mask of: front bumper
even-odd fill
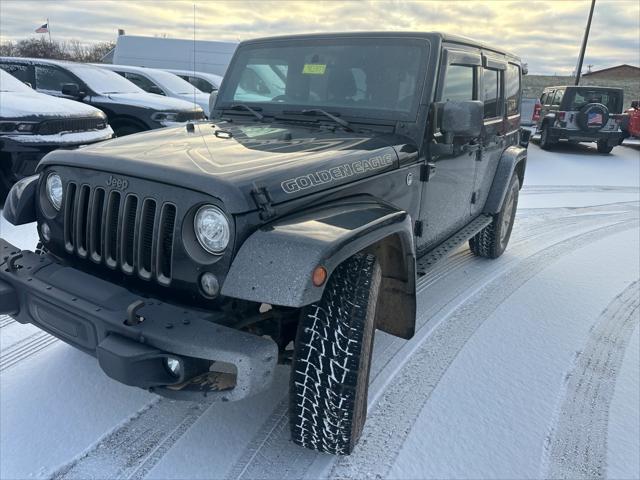
[[[254,395],[271,384],[278,357],[277,345],[271,340],[217,324],[222,314],[183,308],[136,295],[125,289],[96,277],[55,262],[52,256],[22,251],[0,238],[0,314],[12,315],[19,323],[31,323],[54,336],[96,357],[107,375],[125,384],[145,388],[167,397],[190,400],[200,399],[204,396],[211,400],[232,401]],[[234,365],[236,372],[199,372],[195,379],[187,376],[193,365],[201,365],[205,360]],[[165,367],[164,360],[169,357],[178,358],[183,368],[180,377],[173,377]]]
[[[613,146],[618,145],[622,134],[622,131],[599,131],[589,132],[556,127],[552,127],[550,130],[551,135],[554,140],[569,140],[581,142],[595,142],[603,140],[606,140],[608,144]]]

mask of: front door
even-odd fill
[[[422,224],[422,232],[418,232],[417,245],[420,252],[435,246],[450,236],[470,221],[470,208],[474,185],[475,165],[480,146],[472,141],[463,145],[456,145],[451,154],[424,153],[427,165],[428,179],[423,185],[422,203],[420,217]],[[436,96],[437,102],[478,100],[478,71],[481,65],[481,57],[479,52],[461,51],[444,49]],[[433,138],[436,143],[444,141],[443,135],[436,131]]]

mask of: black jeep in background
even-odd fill
[[[302,446],[338,455],[352,452],[366,419],[368,380],[375,329],[409,340],[416,326],[416,281],[435,264],[466,241],[476,256],[498,258],[508,245],[525,171],[528,133],[520,130],[521,63],[517,56],[466,39],[439,33],[388,32],[292,36],[248,41],[238,47],[221,88],[210,123],[191,124],[110,141],[80,151],[48,154],[39,166],[39,178],[23,180],[11,190],[4,216],[14,225],[35,221],[46,254],[21,251],[0,238],[0,312],[33,324],[96,357],[101,367],[111,378],[173,398],[230,401],[254,395],[270,385],[277,363],[291,364],[290,419],[292,439]],[[245,76],[258,76],[277,95],[257,94],[240,87]]]
[[[621,116],[623,105],[623,90],[618,88],[586,86],[558,86],[545,88],[540,100],[541,107],[539,119],[536,125],[536,133],[540,133],[540,147],[544,149],[552,148],[559,140],[566,140],[577,143],[582,142],[595,142],[599,153],[610,153],[613,148],[621,142],[622,134],[620,127]]]

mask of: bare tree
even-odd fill
[[[86,44],[74,39],[67,41],[50,41],[43,37],[38,39],[34,38],[25,39],[14,42],[10,41],[0,43],[0,56],[43,58],[78,61],[79,62],[99,62],[105,54],[115,47],[115,42],[101,42],[90,44]]]

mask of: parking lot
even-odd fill
[[[387,478],[486,478],[581,477],[638,478],[640,474],[640,394],[639,269],[640,147],[632,144],[615,148],[611,155],[599,155],[592,145],[560,145],[548,153],[532,143],[515,226],[509,249],[496,262],[473,257],[466,245],[419,280],[417,334],[409,342],[378,332],[371,371],[369,418],[360,443],[350,457],[334,457],[300,448],[289,440],[287,391],[289,367],[279,366],[274,384],[263,394],[235,403],[192,403],[171,401],[113,381],[102,372],[95,360],[30,325],[21,325],[7,317],[1,318],[0,397],[0,459],[2,478]],[[23,248],[33,248],[37,240],[34,225],[12,227],[2,218],[0,236]]]

